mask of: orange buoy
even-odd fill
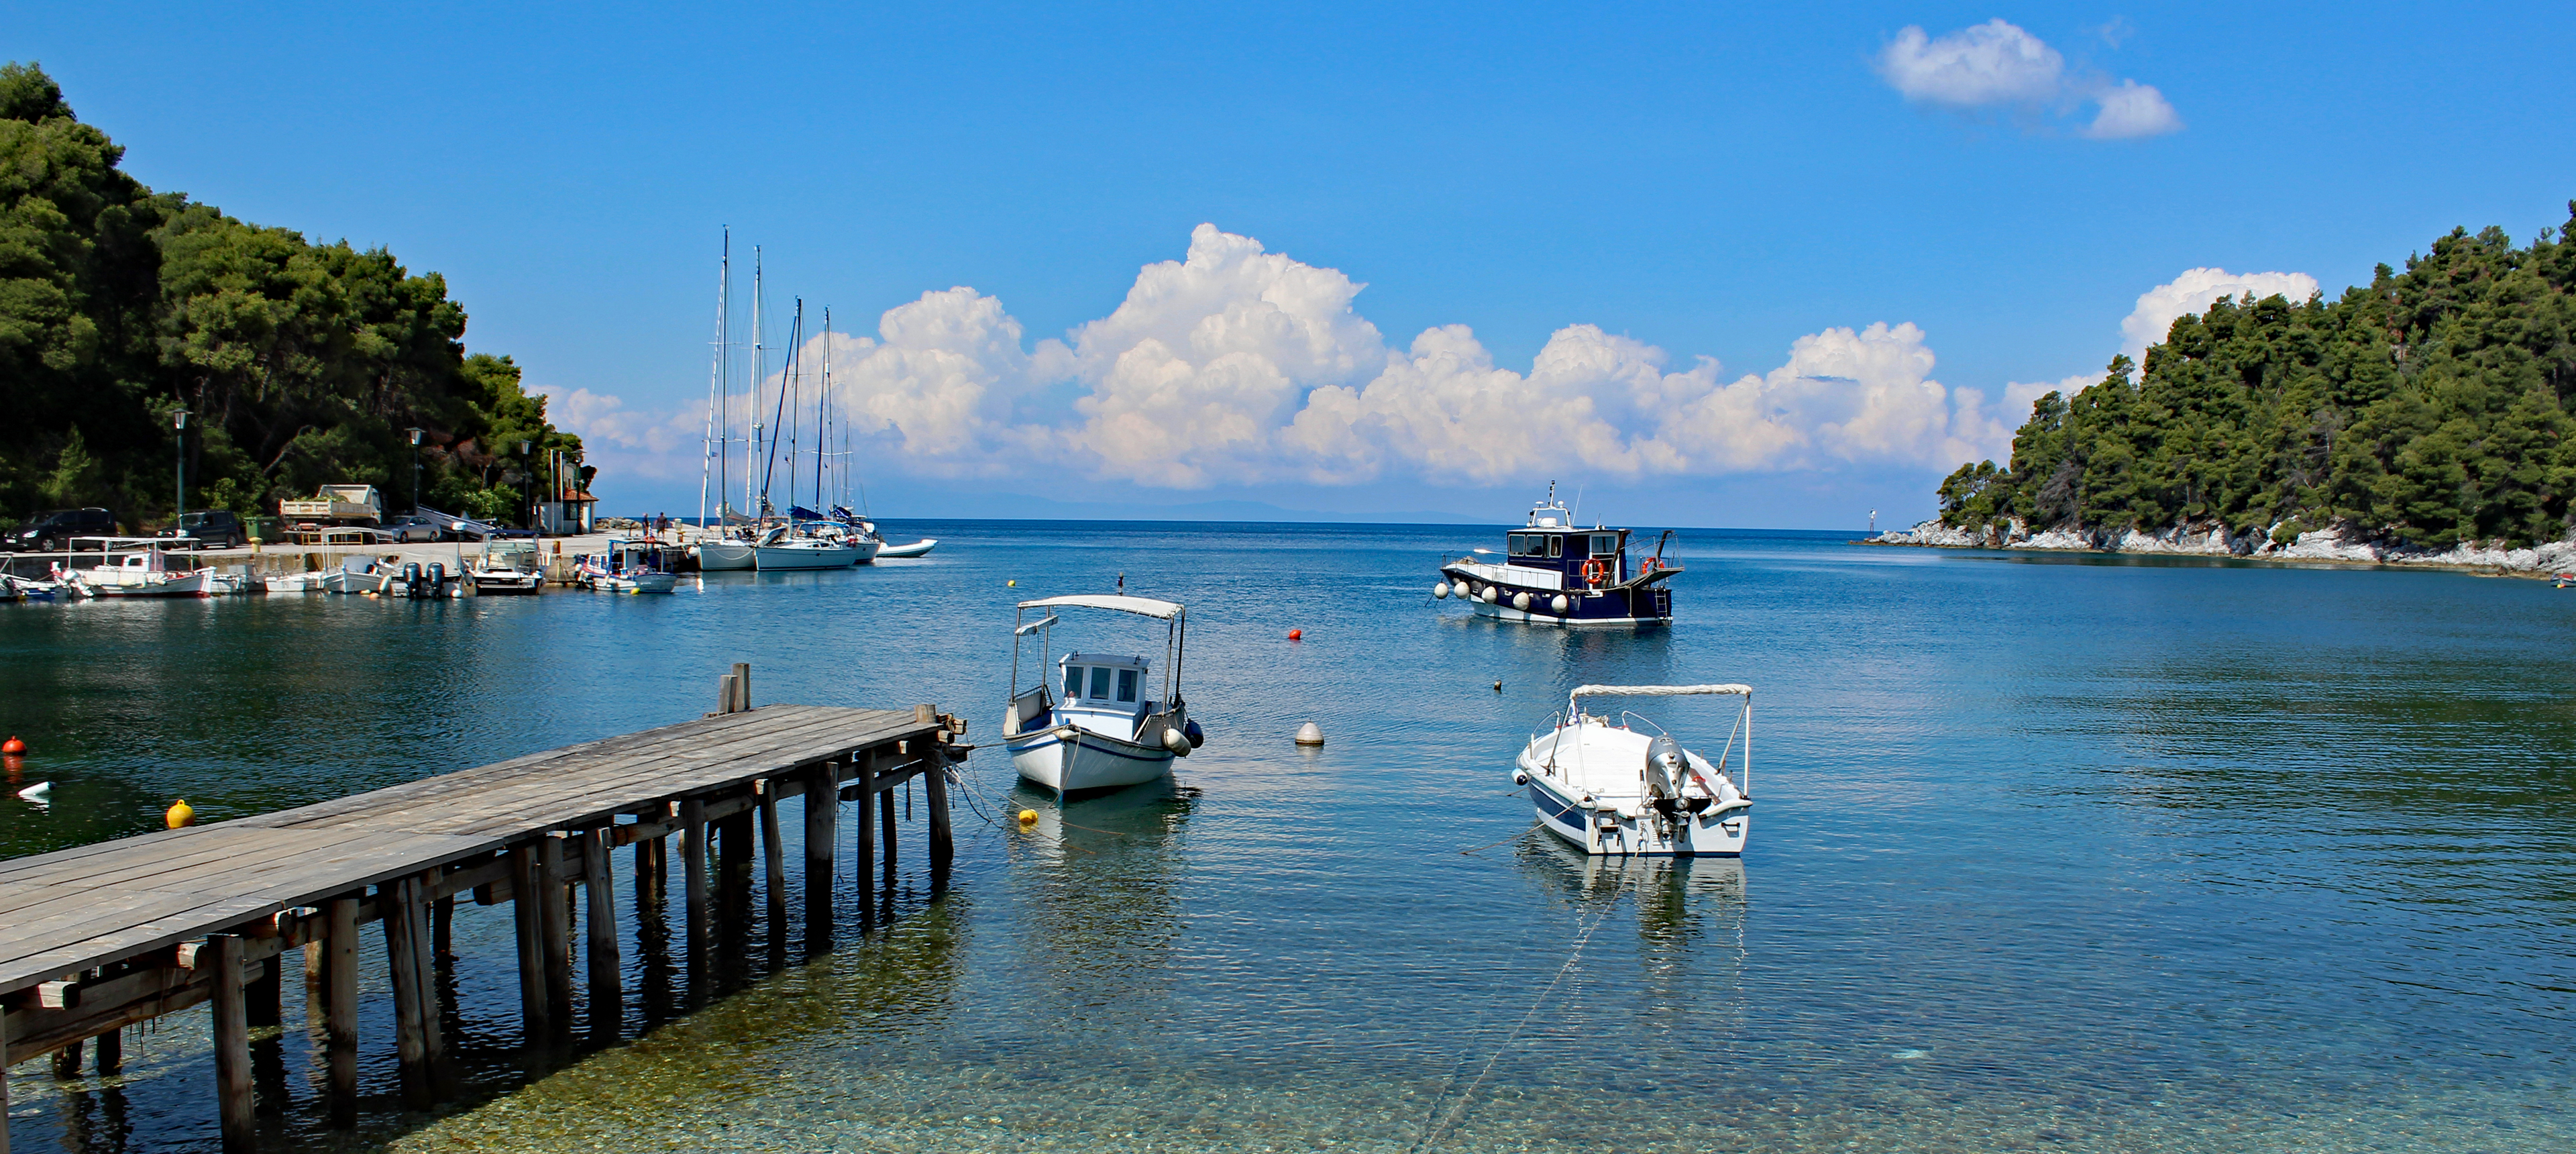
[[[195,810],[182,798],[166,811],[165,820],[169,830],[195,825]]]
[[[1297,641],[1302,639],[1302,629],[1292,628],[1287,635],[1287,638],[1292,641]]]
[[[27,744],[18,736],[13,734],[4,741],[0,741],[0,754],[15,755],[24,755],[28,749]]]

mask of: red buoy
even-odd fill
[[[1291,629],[1287,636],[1289,640],[1294,641],[1302,640],[1302,629]]]
[[[0,744],[0,754],[17,755],[24,755],[27,751],[27,744],[19,737],[13,734]]]

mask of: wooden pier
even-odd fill
[[[783,932],[787,914],[778,802],[803,797],[808,948],[829,942],[839,801],[856,801],[857,874],[871,896],[879,814],[887,865],[895,860],[893,804],[881,795],[919,777],[926,796],[934,887],[952,856],[946,788],[965,725],[925,704],[901,711],[780,705],[752,709],[746,665],[719,679],[718,710],[701,719],[568,747],[291,810],[138,836],[0,863],[0,1049],[9,1065],[52,1053],[59,1071],[78,1070],[85,1043],[103,1074],[117,1070],[124,1027],[212,1001],[217,1114],[226,1151],[255,1146],[250,1029],[280,1022],[282,955],[299,949],[324,1013],[332,1123],[355,1126],[358,1100],[358,934],[374,921],[386,942],[403,1104],[422,1110],[455,1095],[432,977],[456,898],[514,907],[522,1023],[534,1045],[570,1031],[575,981],[572,913],[578,903],[589,1011],[613,1030],[623,1007],[611,850],[630,845],[638,883],[660,894],[674,837],[683,857],[687,959],[692,972],[716,965],[720,929],[748,925],[754,853],[764,857],[772,932]],[[8,1154],[6,1066],[0,1066],[0,1154]]]

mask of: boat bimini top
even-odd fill
[[[1735,753],[1739,736],[1741,740],[1739,768],[1742,794],[1749,797],[1752,754],[1751,686],[1742,684],[1729,683],[1673,686],[1624,686],[1592,684],[1577,687],[1569,693],[1568,724],[1581,724],[1584,718],[1579,702],[1586,697],[1617,696],[1736,696],[1743,699],[1735,731],[1730,733],[1725,753]],[[1658,736],[1649,743],[1647,779],[1677,794],[1690,771],[1679,746],[1668,736]],[[1722,774],[1726,758],[1722,756],[1716,770]]]
[[[1096,608],[1130,613],[1166,620],[1182,618],[1186,607],[1176,603],[1147,598],[1123,595],[1067,595],[1017,603],[1017,608],[1024,611],[1035,608],[1076,607]]]

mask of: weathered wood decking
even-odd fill
[[[511,900],[519,913],[522,1010],[532,1038],[568,1025],[572,982],[571,902],[586,904],[592,1011],[617,1004],[617,939],[609,851],[634,844],[637,875],[658,889],[671,834],[684,841],[690,964],[706,963],[717,918],[747,917],[754,815],[766,843],[772,917],[784,917],[776,801],[806,795],[808,919],[830,920],[831,863],[839,797],[860,800],[861,855],[869,856],[874,795],[919,775],[929,793],[933,866],[949,856],[945,780],[951,738],[964,727],[926,705],[903,711],[791,706],[748,709],[747,669],[722,688],[723,712],[688,722],[539,753],[310,806],[0,862],[0,1062],[68,1052],[72,1064],[90,1037],[107,1065],[120,1027],[210,1000],[216,1003],[218,1090],[227,1148],[248,1149],[252,1136],[244,1024],[275,1023],[279,954],[298,945],[321,970],[333,1063],[334,1117],[354,1121],[356,925],[383,921],[395,993],[406,1102],[421,1107],[447,1095],[430,973],[430,925],[460,893],[486,904]],[[5,1070],[0,1070],[0,1154],[7,1153]],[[831,804],[810,804],[829,781]]]

